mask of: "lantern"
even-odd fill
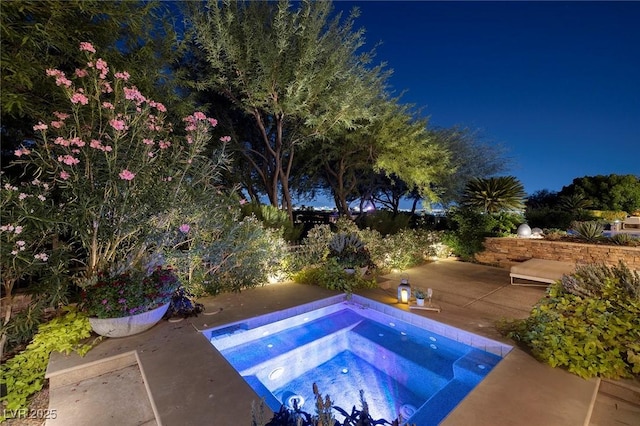
[[[411,297],[411,288],[407,277],[403,277],[398,287],[398,293],[397,295],[398,303],[403,303],[408,304]]]

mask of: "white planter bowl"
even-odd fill
[[[108,337],[124,337],[134,335],[140,333],[149,329],[161,320],[169,306],[169,302],[155,309],[145,312],[127,317],[111,318],[89,318],[93,331],[100,335]]]

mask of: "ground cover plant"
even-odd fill
[[[584,378],[596,377],[613,378],[640,376],[640,273],[629,270],[622,262],[617,266],[593,265],[579,266],[574,274],[567,275],[549,287],[547,294],[532,310],[527,319],[501,323],[500,328],[507,336],[525,345],[537,359],[554,367],[561,367]]]
[[[56,351],[68,354],[73,351],[83,355],[91,348],[91,344],[81,343],[91,335],[91,327],[86,315],[68,307],[65,314],[55,318],[47,323],[40,325],[38,332],[26,349],[12,358],[2,365],[1,370],[0,384],[3,389],[0,401],[4,410],[0,416],[0,422],[4,421],[12,412],[16,413],[27,408],[29,397],[43,388],[45,381],[45,374],[51,352]]]

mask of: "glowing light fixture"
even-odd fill
[[[407,277],[402,277],[400,284],[398,287],[398,293],[397,295],[398,303],[403,303],[408,304],[411,297],[411,288]]]

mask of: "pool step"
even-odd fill
[[[363,319],[348,309],[340,313],[336,313],[271,334],[268,329],[258,330],[259,338],[248,341],[239,340],[240,335],[231,335],[228,339],[233,340],[234,346],[229,346],[224,338],[211,340],[211,342],[231,363],[239,371],[243,371],[257,365],[274,358],[288,353],[313,342],[320,337],[331,335],[352,327]]]

